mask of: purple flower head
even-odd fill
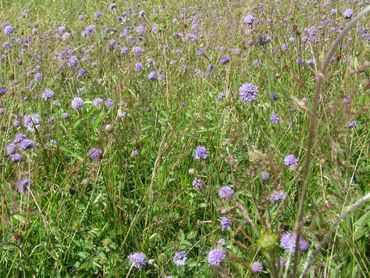
[[[225,216],[222,216],[220,220],[220,226],[222,231],[228,230],[231,225],[231,223],[230,219]]]
[[[273,101],[277,101],[278,100],[278,96],[277,93],[273,92],[271,94],[271,98]]]
[[[74,68],[78,65],[78,61],[79,61],[77,57],[78,56],[73,56],[69,58],[68,61],[68,65],[70,68]]]
[[[84,104],[84,102],[82,98],[78,97],[74,98],[71,102],[71,107],[75,110],[80,110]]]
[[[221,263],[222,263],[226,256],[226,251],[225,251],[221,249],[213,249],[208,252],[208,264],[212,266],[219,267]]]
[[[279,121],[279,116],[277,114],[273,113],[271,116],[270,121],[272,124],[277,124]]]
[[[349,8],[350,9],[346,9],[343,13],[343,15],[345,19],[349,19],[351,18],[353,14],[353,10]]]
[[[108,6],[108,8],[112,10],[117,8],[117,4],[115,3],[110,3]]]
[[[101,159],[102,157],[102,150],[99,148],[95,147],[91,149],[90,149],[88,153],[90,158],[94,161],[97,161]]]
[[[298,159],[292,154],[288,154],[290,155],[285,156],[284,160],[284,164],[289,167],[294,167],[298,165]]]
[[[95,98],[93,101],[93,105],[97,107],[101,106],[104,101],[102,100],[104,99],[99,98]]]
[[[311,58],[306,61],[306,62],[308,66],[313,67],[315,64],[315,60]]]
[[[99,11],[98,11],[94,13],[94,18],[97,19],[101,17],[102,13]]]
[[[297,237],[296,236],[296,235],[290,232],[286,232],[281,235],[280,243],[282,247],[286,252],[291,253],[295,251],[295,246]],[[308,242],[302,238],[302,236],[301,235],[299,242],[299,250],[303,252],[307,251],[307,250],[309,246]]]
[[[133,53],[137,56],[141,56],[143,54],[144,50],[143,48],[137,46],[132,48]]]
[[[218,194],[221,199],[230,199],[234,194],[234,193],[233,189],[229,186],[225,186],[227,185],[223,186],[219,189],[219,190]]]
[[[80,69],[77,74],[77,78],[80,78],[86,75],[87,71],[84,69]]]
[[[36,73],[34,76],[34,81],[36,81],[37,82],[42,80],[42,74],[40,73]]]
[[[25,139],[21,141],[19,145],[20,149],[22,150],[26,150],[31,149],[35,147],[35,143],[31,140],[29,139]]]
[[[145,12],[141,10],[141,11],[138,12],[138,16],[139,18],[143,18],[145,16]]]
[[[337,13],[337,9],[332,9],[331,12],[332,15],[336,15]]]
[[[6,148],[6,153],[7,155],[11,155],[15,153],[16,153],[16,145],[13,143],[9,144],[8,144]]]
[[[136,33],[140,36],[143,36],[145,34],[146,30],[145,25],[143,24],[138,25],[135,29]]]
[[[17,188],[18,192],[24,194],[22,193],[26,193],[30,191],[28,190],[32,188],[32,181],[30,179],[26,178],[23,179],[17,183]]]
[[[258,95],[259,92],[258,87],[250,83],[244,83],[239,89],[240,98],[241,102],[246,103],[250,102],[256,99]]]
[[[270,202],[275,203],[279,202],[281,200],[285,200],[287,197],[286,193],[282,190],[276,190],[272,192],[269,198]]]
[[[272,41],[272,39],[268,34],[264,34],[260,36],[259,36],[258,40],[258,44],[260,45],[264,45]]]
[[[39,115],[37,114],[32,114],[24,116],[23,121],[24,126],[31,132],[34,132],[35,130],[40,128],[41,119]]]
[[[64,112],[63,114],[62,112],[61,118],[64,119],[68,119],[70,116],[68,112]]]
[[[155,71],[151,71],[148,76],[148,79],[152,81],[156,81],[157,79],[157,75]]]
[[[262,272],[263,270],[263,265],[262,263],[257,261],[258,262],[253,262],[251,266],[251,271],[254,273]]]
[[[140,62],[139,62],[135,64],[134,68],[135,72],[140,72],[143,68],[143,64]]]
[[[354,121],[350,121],[348,124],[348,128],[352,129],[356,127],[357,126],[357,122],[353,120]]]
[[[304,59],[302,57],[298,57],[296,60],[296,63],[299,65],[303,65],[304,63]]]
[[[261,173],[261,179],[264,181],[268,180],[270,177],[270,176],[269,172],[265,171]]]
[[[185,251],[178,251],[180,252],[176,252],[173,258],[173,260],[176,266],[185,266],[187,259],[187,255]]]
[[[230,62],[230,58],[226,56],[222,56],[220,59],[220,63],[223,65],[229,63]]]
[[[0,87],[0,95],[4,95],[6,92],[6,88],[4,87]]]
[[[192,186],[195,187],[193,188],[198,190],[202,188],[203,188],[204,184],[204,183],[201,179],[197,178],[196,178],[192,181]]]
[[[16,144],[19,143],[27,138],[28,137],[24,134],[21,133],[17,134],[16,134],[14,139],[13,142],[14,143]]]
[[[206,150],[205,146],[197,146],[195,150],[195,154],[194,156],[196,160],[206,159],[208,156],[207,150]]]
[[[107,108],[109,108],[113,107],[114,103],[115,102],[111,99],[107,99],[104,103]]]
[[[13,33],[14,33],[14,28],[12,26],[8,25],[4,27],[3,30],[3,31],[5,35],[9,35]]]
[[[146,263],[146,257],[144,253],[140,252],[134,252],[128,256],[128,258],[131,262],[133,266],[134,267],[139,269],[145,265]]]
[[[54,95],[54,92],[50,89],[47,88],[42,94],[42,97],[43,99],[49,101],[47,100],[51,100]]]
[[[17,153],[10,155],[10,160],[14,163],[20,162],[23,161],[23,157],[20,153]]]
[[[252,25],[255,19],[255,18],[252,14],[248,14],[244,17],[243,21],[245,24]]]
[[[222,92],[220,92],[217,96],[217,100],[220,101],[221,101],[225,98],[225,94]]]

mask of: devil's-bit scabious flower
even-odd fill
[[[286,252],[291,253],[295,251],[296,241],[297,238],[296,235],[290,232],[286,232],[281,235],[280,242],[281,246]],[[299,242],[299,250],[303,252],[307,251],[307,250],[309,246],[308,242],[302,238],[302,236],[301,235]]]
[[[240,98],[241,102],[246,103],[250,102],[256,99],[258,95],[259,92],[258,87],[250,83],[245,83],[239,88]]]
[[[263,270],[263,265],[262,263],[257,261],[258,262],[253,262],[251,266],[251,271],[254,273],[262,272]]]
[[[195,187],[193,188],[198,190],[202,188],[203,188],[204,184],[204,183],[201,179],[197,178],[196,178],[192,181],[192,186]]]
[[[115,102],[111,99],[107,99],[104,103],[107,108],[109,108],[113,107],[114,103]]]
[[[353,120],[354,121],[350,121],[348,124],[348,128],[352,129],[356,127],[357,126],[357,122]]]
[[[73,56],[69,58],[68,61],[68,65],[70,68],[74,68],[77,67],[79,61],[77,57],[78,56]]]
[[[52,99],[53,95],[54,97],[54,92],[50,89],[47,88],[47,90],[46,88],[42,94],[42,98],[47,101]]]
[[[230,62],[230,58],[226,56],[222,56],[220,59],[220,64],[224,65],[225,64],[229,63]]]
[[[295,154],[290,154],[286,156],[285,156],[284,160],[284,164],[289,167],[294,167],[298,165],[298,159],[293,155]]]
[[[273,101],[277,101],[278,100],[278,96],[277,93],[273,92],[271,94],[271,98]]]
[[[35,143],[31,140],[29,139],[26,139],[22,140],[19,144],[19,148],[22,150],[26,150],[31,149],[35,147]]]
[[[208,156],[207,150],[206,150],[205,146],[197,146],[195,150],[195,152],[194,156],[196,160],[206,159]]]
[[[133,50],[134,55],[139,56],[141,56],[143,54],[144,50],[143,48],[136,46],[137,47],[133,47],[132,52]]]
[[[146,257],[144,253],[142,252],[134,252],[128,256],[128,258],[131,262],[133,266],[134,267],[140,269],[142,267],[146,264]]]
[[[84,103],[83,99],[79,97],[74,98],[71,102],[71,107],[75,110],[79,110],[83,107]]]
[[[343,13],[343,15],[345,19],[349,19],[351,18],[353,14],[353,10],[349,8],[350,9],[346,9]]]
[[[17,188],[18,192],[24,194],[22,193],[27,193],[32,187],[32,181],[30,179],[26,178],[25,178],[21,180],[17,183]]]
[[[221,265],[226,256],[226,251],[225,251],[221,249],[213,249],[208,252],[208,263],[209,265],[217,267]]]
[[[97,107],[101,106],[104,101],[102,100],[104,99],[99,98],[95,98],[93,101],[93,105]]]
[[[261,173],[261,178],[263,181],[267,181],[268,180],[270,176],[269,172],[265,171]]]
[[[40,73],[36,73],[34,76],[34,81],[38,82],[42,80],[42,74]]]
[[[221,199],[229,199],[233,196],[234,192],[232,188],[230,186],[224,185],[226,186],[222,186],[219,190],[218,194]]]
[[[248,14],[244,17],[243,22],[248,25],[252,25],[255,19],[253,15],[252,14]]]
[[[274,112],[271,116],[270,121],[272,124],[277,124],[279,121],[279,116],[275,113]]]
[[[155,71],[151,71],[148,76],[148,79],[152,81],[156,81],[157,79],[157,75]]]
[[[180,252],[176,252],[173,258],[174,264],[177,266],[185,266],[187,259],[187,255],[185,251],[178,251]]]
[[[6,88],[4,87],[0,87],[0,95],[4,95],[6,92]]]
[[[14,28],[12,26],[8,25],[4,27],[3,30],[3,31],[5,35],[9,35],[13,33],[14,33]]]
[[[225,94],[222,92],[220,92],[217,96],[217,100],[220,101],[221,101],[225,98]]]
[[[36,128],[37,130],[40,128],[41,120],[40,116],[37,114],[32,114],[24,116],[23,121],[24,126],[25,126],[29,131],[34,132]]]
[[[90,158],[94,161],[100,160],[102,157],[102,150],[100,148],[94,147],[95,148],[90,149],[88,153]]]
[[[272,192],[269,198],[270,202],[275,203],[279,202],[281,200],[285,200],[287,197],[286,193],[282,190],[276,190]]]
[[[228,230],[231,225],[231,223],[230,219],[225,216],[222,216],[220,220],[220,226],[222,231]]]

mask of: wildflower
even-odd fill
[[[88,153],[90,158],[94,161],[100,160],[102,157],[102,150],[100,148],[94,147],[95,148],[90,149]]]
[[[226,243],[225,239],[221,238],[218,242],[218,243],[220,246],[224,246]]]
[[[4,87],[0,87],[0,95],[4,95],[6,92],[6,88]]]
[[[173,258],[173,260],[176,266],[184,266],[186,263],[187,259],[187,255],[185,251],[179,251],[181,252],[176,252]]]
[[[42,74],[40,73],[36,73],[34,76],[34,81],[36,81],[37,82],[42,80]]]
[[[137,46],[132,49],[132,50],[136,57],[137,56],[141,56],[143,54],[144,50],[143,48]]]
[[[117,8],[117,4],[115,3],[110,3],[108,6],[108,8],[112,10]]]
[[[31,140],[29,139],[25,139],[21,141],[19,145],[20,149],[23,150],[31,149],[35,147],[35,143]]]
[[[246,23],[248,25],[252,25],[255,19],[253,15],[251,14],[247,14],[244,18],[243,20],[245,24]]]
[[[146,257],[144,253],[140,252],[134,252],[128,256],[128,258],[131,262],[133,266],[134,267],[139,269],[145,265],[146,263]]]
[[[15,153],[11,155],[10,156],[10,160],[14,163],[23,161],[23,156],[19,153]]]
[[[222,92],[220,92],[217,96],[217,100],[220,101],[221,101],[225,98],[225,94]]]
[[[207,150],[206,150],[205,146],[197,146],[195,150],[195,155],[194,155],[196,160],[206,159],[208,156]]]
[[[271,98],[273,101],[277,101],[278,100],[278,96],[277,93],[273,92],[271,94]]]
[[[107,108],[109,108],[113,107],[114,103],[115,102],[111,99],[107,99],[104,103]]]
[[[265,171],[261,173],[261,179],[264,181],[268,180],[270,176],[269,172]]]
[[[93,101],[93,105],[97,107],[99,106],[104,102],[103,99],[99,98],[95,98]]]
[[[20,133],[15,135],[15,140],[14,138],[13,143],[17,144],[18,143],[19,143],[28,137],[24,134]]]
[[[139,62],[135,64],[134,69],[137,73],[138,72],[142,70],[143,68],[143,64],[140,62]]]
[[[295,251],[295,246],[297,237],[296,236],[296,235],[290,232],[286,232],[284,233],[283,233],[280,239],[280,243],[282,247],[286,252],[290,253]],[[303,252],[307,251],[309,244],[308,246],[308,242],[301,237],[300,236],[299,245],[299,250]]]
[[[292,154],[288,154],[290,155],[285,156],[284,160],[284,164],[289,167],[294,167],[298,165],[298,159],[296,159],[296,157]]]
[[[220,222],[220,226],[222,231],[224,231],[228,229],[229,229],[230,225],[231,227],[231,223],[230,218],[229,220],[226,216],[222,216],[224,217],[221,217]]]
[[[42,98],[47,101],[52,99],[53,95],[54,97],[54,92],[50,89],[45,89],[45,90],[42,94]]]
[[[281,200],[285,200],[287,197],[286,193],[282,190],[276,190],[272,192],[269,198],[269,199],[272,203],[276,203]]]
[[[222,56],[220,59],[220,63],[223,65],[229,63],[230,62],[230,58],[226,56]]]
[[[253,262],[251,266],[251,271],[254,273],[262,272],[263,270],[263,265],[262,263],[257,261],[258,262]]]
[[[26,178],[23,179],[17,183],[17,189],[19,193],[27,193],[32,187],[32,181],[30,179]]]
[[[270,121],[271,123],[275,124],[279,122],[279,116],[277,114],[273,113],[271,116]]]
[[[241,102],[246,103],[250,102],[256,99],[259,91],[258,89],[259,88],[254,85],[250,83],[245,83],[239,88],[240,98]]]
[[[229,199],[233,196],[234,192],[232,188],[229,186],[222,186],[219,190],[218,194],[221,199]]]
[[[351,18],[353,14],[353,10],[351,9],[346,9],[343,13],[343,15],[345,19],[349,19]]]
[[[264,34],[260,36],[259,36],[258,40],[258,44],[261,45],[267,44],[268,43],[272,41],[272,39],[268,34]]]
[[[84,102],[82,98],[78,97],[74,98],[71,102],[71,107],[75,110],[80,110],[84,104]]]
[[[348,128],[352,129],[356,127],[357,126],[357,122],[353,120],[354,121],[350,121],[348,124]]]
[[[8,25],[4,27],[3,31],[5,35],[9,35],[13,33],[14,33],[14,28],[12,26]]]
[[[156,81],[157,80],[157,76],[155,71],[151,71],[149,74],[148,79],[152,81]]]
[[[220,266],[220,265],[225,258],[226,257],[226,253],[224,250],[220,249],[213,249],[208,252],[208,261],[209,265],[217,267]]]
[[[69,58],[68,61],[68,65],[70,68],[74,68],[78,65],[78,61],[79,61],[77,57],[78,56],[73,56]]]
[[[29,114],[31,115],[26,115],[23,119],[23,123],[24,125],[29,131],[34,132],[35,130],[40,128],[41,119],[39,115],[37,114]]]
[[[198,190],[202,188],[204,185],[204,183],[201,179],[195,178],[192,183],[193,187]]]
[[[7,145],[6,149],[6,153],[7,155],[11,155],[15,153],[16,153],[16,145],[12,143],[8,145]]]

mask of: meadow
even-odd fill
[[[345,0],[266,1],[226,0],[149,1],[39,0],[0,0],[0,194],[0,277],[328,277],[370,277],[369,136],[370,42],[369,1]]]

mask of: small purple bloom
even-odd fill
[[[34,129],[39,129],[40,127],[41,119],[39,115],[37,114],[32,114],[24,116],[23,121],[24,126],[30,131],[33,132],[36,130]]]
[[[204,184],[204,183],[201,179],[197,178],[196,178],[192,181],[192,186],[195,187],[193,188],[198,190],[202,188],[203,188]]]
[[[35,143],[31,140],[29,139],[25,139],[21,141],[19,145],[20,149],[22,150],[26,150],[31,149],[35,147]]]
[[[225,94],[222,92],[220,92],[217,96],[217,100],[220,101],[221,101],[225,98]]]
[[[15,140],[14,138],[13,143],[17,144],[18,143],[19,143],[27,138],[28,137],[24,134],[20,133],[15,135]]]
[[[176,266],[185,266],[187,259],[187,255],[185,251],[178,251],[180,252],[176,252],[173,258],[173,260]]]
[[[217,267],[219,267],[221,263],[222,263],[226,256],[226,252],[224,250],[220,249],[213,249],[208,252],[208,261],[209,265]]]
[[[104,103],[107,108],[109,108],[113,107],[114,103],[115,102],[111,99],[107,99]]]
[[[146,257],[144,253],[140,252],[134,252],[128,256],[128,258],[131,262],[133,266],[134,267],[139,269],[145,265],[146,263]]]
[[[115,3],[110,3],[108,6],[108,8],[112,10],[117,8],[117,4]]]
[[[245,83],[239,88],[240,98],[241,102],[246,103],[250,102],[256,99],[258,95],[259,92],[258,87],[250,83]]]
[[[99,98],[95,98],[93,101],[93,105],[97,107],[101,106],[104,101],[102,100],[104,99]]]
[[[157,75],[155,71],[151,71],[148,76],[148,79],[152,81],[156,81],[157,79]]]
[[[245,21],[243,22],[249,25],[252,25],[255,19],[253,15],[252,14],[248,14],[244,17],[243,21]]]
[[[277,114],[273,113],[270,119],[270,122],[273,124],[277,124],[279,121],[279,116]]]
[[[253,262],[251,266],[251,271],[254,273],[262,272],[263,270],[263,265],[262,263],[257,261],[258,262]]]
[[[74,68],[78,65],[78,61],[79,61],[77,57],[78,56],[73,56],[69,58],[68,61],[68,65],[70,68]]]
[[[10,160],[14,163],[21,162],[23,160],[23,156],[19,153],[15,153],[15,154],[10,155]]]
[[[94,161],[100,160],[102,157],[102,153],[103,153],[101,149],[96,147],[95,147],[91,149],[90,149],[88,153],[90,158]]]
[[[135,64],[134,68],[135,72],[140,72],[143,68],[143,64],[140,62],[139,62]]]
[[[8,25],[4,27],[3,31],[5,35],[9,35],[13,33],[14,33],[14,28],[12,26]]]
[[[354,121],[350,121],[348,124],[348,128],[352,129],[356,127],[357,126],[357,122],[353,120]]]
[[[222,218],[221,216],[220,222],[220,226],[222,231],[224,231],[228,229],[229,229],[230,225],[231,227],[231,223],[230,219],[225,216],[223,216]]]
[[[230,58],[226,56],[222,56],[220,59],[220,63],[223,65],[229,63],[230,62]]]
[[[4,87],[0,87],[0,95],[4,95],[6,92],[6,88]]]
[[[280,239],[280,243],[282,247],[286,252],[291,253],[295,251],[295,249],[297,237],[296,235],[290,232],[286,232],[282,234]],[[302,236],[301,235],[299,242],[299,250],[303,252],[307,251],[307,250],[309,246],[308,242],[302,238]]]
[[[206,159],[208,156],[207,150],[206,150],[205,146],[197,146],[195,150],[195,155],[194,155],[196,160]]]
[[[42,74],[40,73],[36,73],[34,76],[34,81],[37,81],[38,82],[42,80]]]
[[[229,186],[222,186],[219,190],[218,194],[221,199],[229,199],[233,196],[234,192],[232,188]]]
[[[286,156],[285,156],[284,160],[284,164],[289,167],[293,166],[293,167],[298,165],[298,159],[293,155],[295,154],[290,154]]]
[[[351,18],[353,14],[353,10],[351,9],[346,9],[343,13],[343,15],[345,19],[349,19]]]
[[[32,188],[32,181],[30,179],[26,178],[23,179],[17,183],[17,189],[19,193],[26,193],[30,191],[28,190]]]
[[[80,110],[84,104],[84,102],[82,98],[78,97],[74,98],[71,102],[71,107],[75,110]]]
[[[264,181],[268,180],[270,178],[270,174],[266,171],[265,171],[261,173],[261,179]]]
[[[271,98],[273,101],[277,101],[278,100],[278,96],[277,93],[273,92],[271,94]]]
[[[6,151],[7,155],[11,155],[15,153],[16,153],[16,145],[13,143],[9,144],[8,144],[6,148]]]
[[[276,190],[272,192],[269,198],[270,202],[275,203],[279,202],[281,200],[285,200],[287,197],[286,193],[282,190]]]
[[[136,56],[141,56],[143,54],[144,50],[143,48],[136,46],[135,48],[134,46],[132,50],[133,52]]]
[[[42,94],[42,97],[43,99],[49,101],[47,100],[51,100],[54,95],[54,92],[50,89],[47,88]]]

